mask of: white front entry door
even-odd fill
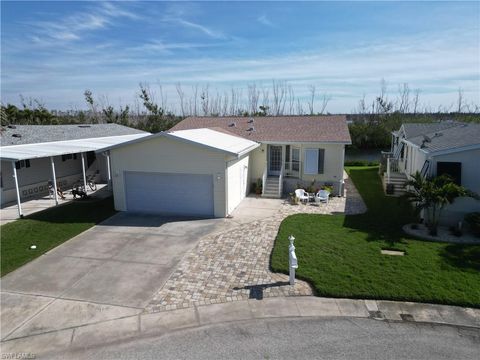
[[[281,171],[282,165],[282,156],[283,148],[282,146],[274,145],[269,145],[268,148],[268,175],[279,176]]]

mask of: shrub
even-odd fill
[[[358,160],[348,160],[350,161],[345,161],[344,164],[346,166],[378,166],[380,162],[376,161]]]
[[[470,213],[465,216],[465,220],[468,224],[471,230],[476,237],[480,237],[480,212],[472,212],[474,213]]]

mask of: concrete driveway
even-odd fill
[[[6,276],[1,279],[1,339],[9,339],[141,313],[153,296],[164,284],[186,252],[195,246],[199,238],[225,228],[228,224],[226,219],[191,220],[119,213],[103,223],[92,228]]]

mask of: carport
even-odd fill
[[[99,150],[110,152],[112,159],[112,184],[116,210],[159,214],[204,217],[225,217],[234,210],[249,191],[250,176],[249,169],[249,153],[258,147],[258,143],[232,134],[223,130],[203,128],[197,129],[176,131],[168,133],[159,133]]]
[[[87,188],[86,169],[86,153],[110,146],[133,140],[149,134],[147,133],[117,136],[83,139],[27,144],[7,146],[1,146],[0,160],[11,163],[16,193],[17,208],[19,217],[23,217],[22,205],[20,194],[19,179],[17,169],[20,162],[24,162],[36,159],[45,158],[49,160],[52,179],[55,205],[58,205],[57,180],[54,157],[72,154],[80,154],[81,157],[83,181],[85,189]],[[111,184],[110,159],[110,154],[105,152],[108,177],[108,183]]]

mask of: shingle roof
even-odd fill
[[[259,117],[191,117],[184,119],[169,131],[173,131],[202,128],[221,128],[231,133],[253,141],[262,142],[336,142],[350,144],[351,140],[345,116],[339,115],[337,116],[281,116]],[[247,130],[253,127],[254,131]],[[253,119],[253,123],[249,122]]]
[[[433,133],[446,129],[457,126],[461,123],[455,122],[438,122],[436,123],[406,123],[402,125],[405,133],[405,138],[408,139],[424,134]]]
[[[477,145],[480,147],[480,124],[468,123],[457,123],[456,126],[450,127],[441,131],[437,129],[438,130],[407,139],[411,142],[419,146],[424,150],[428,152],[434,152],[446,150],[454,150],[454,149]],[[428,142],[424,142],[425,138],[423,135],[425,135],[432,141]]]
[[[143,131],[116,124],[79,124],[75,125],[14,125],[15,128],[11,127],[2,127],[0,131],[0,144],[3,146],[40,143],[57,141],[74,140],[92,138],[138,134],[146,133]]]

